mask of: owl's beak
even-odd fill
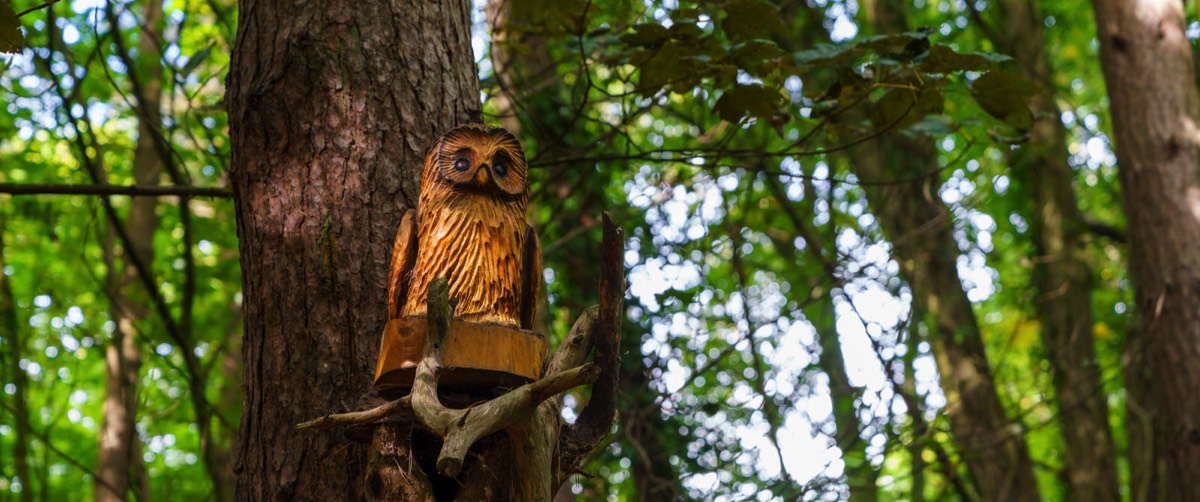
[[[472,180],[473,184],[481,188],[489,185],[491,181],[491,175],[489,167],[485,164],[484,164],[477,167]]]

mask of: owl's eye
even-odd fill
[[[502,177],[506,176],[508,169],[506,163],[502,160],[498,159],[494,159],[492,169],[494,173],[497,177]]]
[[[466,158],[459,158],[454,161],[453,168],[457,171],[467,171],[470,167],[470,161]]]

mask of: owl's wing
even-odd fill
[[[388,311],[390,320],[399,318],[407,298],[412,269],[415,265],[417,252],[417,214],[415,210],[408,209],[403,216],[394,242],[388,280]]]
[[[523,248],[521,301],[520,306],[520,324],[523,329],[533,329],[533,324],[536,317],[536,311],[543,279],[543,272],[541,251],[539,238],[531,226],[527,225]]]

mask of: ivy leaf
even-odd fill
[[[765,0],[734,0],[727,6],[725,18],[721,22],[721,27],[730,38],[747,40],[760,38],[765,34],[782,34],[786,32],[786,27],[779,15],[777,6]]]
[[[16,53],[21,51],[24,47],[24,39],[20,27],[19,19],[12,7],[10,2],[5,2],[0,5],[0,53]]]
[[[774,89],[758,84],[736,85],[738,86],[725,92],[717,102],[715,108],[721,118],[729,122],[737,122],[744,116],[752,116],[766,120],[770,119],[778,109],[781,99],[780,94]]]
[[[1033,126],[1033,116],[1028,106],[1029,99],[1040,90],[1038,85],[1025,79],[998,71],[993,71],[983,75],[974,81],[971,87],[972,96],[981,108],[990,115],[1007,123],[1017,129],[1023,131]]]

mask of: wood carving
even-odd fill
[[[348,426],[348,433],[367,427],[375,428],[365,490],[370,500],[503,500],[536,501],[550,500],[559,487],[578,471],[587,456],[605,440],[614,425],[619,368],[619,344],[624,290],[622,233],[605,214],[603,218],[603,237],[600,270],[599,305],[585,310],[538,374],[538,379],[489,400],[477,401],[464,408],[447,407],[440,392],[444,377],[452,371],[447,366],[456,330],[474,330],[482,325],[455,319],[455,303],[449,296],[450,287],[447,279],[434,279],[425,293],[427,315],[399,319],[396,328],[426,324],[411,394],[389,402],[372,397],[376,406],[367,410],[329,415],[297,425],[297,430],[312,431]],[[571,387],[593,383],[591,397],[573,425],[562,421],[563,392]],[[398,448],[413,436],[413,426],[440,439],[431,458],[407,448]]]
[[[465,321],[494,324],[495,328],[451,330],[450,342],[458,346],[448,351],[447,366],[461,368],[456,378],[466,384],[514,386],[537,378],[546,345],[539,335],[526,331],[532,327],[542,278],[540,244],[536,234],[525,220],[529,189],[527,161],[518,139],[502,128],[467,124],[453,129],[438,139],[425,157],[418,207],[404,214],[394,242],[388,284],[389,321],[384,333],[375,378],[377,390],[410,386],[424,340],[423,321],[404,319],[427,314],[426,291],[434,279],[447,278],[450,298],[456,301],[456,316]],[[512,357],[522,358],[512,369],[502,360]]]

